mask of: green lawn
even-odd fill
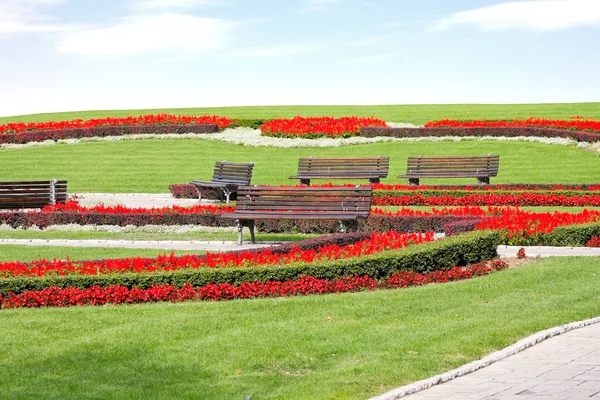
[[[73,260],[105,259],[135,257],[155,257],[160,254],[170,254],[171,250],[141,249],[117,248],[96,248],[74,247],[50,246],[1,245],[0,246],[0,261],[28,261],[44,259],[66,259],[67,257]],[[175,255],[194,254],[204,254],[205,251],[174,250]]]
[[[123,142],[102,142],[71,144],[3,150],[0,165],[4,181],[16,180],[67,179],[69,192],[127,192],[166,193],[169,184],[211,179],[215,160],[244,161],[253,161],[257,163],[253,175],[252,183],[277,184],[296,184],[298,180],[289,180],[288,176],[296,174],[298,158],[310,156],[370,156],[385,155],[391,157],[390,173],[383,183],[407,183],[395,177],[406,171],[406,160],[409,155],[466,155],[496,153],[501,155],[499,175],[491,183],[600,183],[600,154],[571,147],[525,142],[472,141],[454,142],[411,142],[379,143],[331,148],[296,148],[284,149],[268,147],[253,147],[208,140],[149,139]],[[421,184],[448,183],[461,183],[476,184],[475,179],[423,180]]]
[[[363,399],[462,365],[511,344],[532,333],[555,326],[600,315],[597,293],[600,276],[600,260],[596,258],[555,258],[468,281],[407,289],[348,294],[253,300],[72,308],[3,310],[0,314],[0,366],[3,372],[0,388],[3,398],[71,399],[190,398],[223,399],[341,399]]]
[[[387,105],[365,106],[262,106],[240,107],[202,108],[157,109],[121,110],[99,110],[26,115],[0,118],[0,124],[11,122],[31,122],[67,120],[79,118],[84,119],[107,117],[117,117],[146,114],[165,113],[184,115],[218,115],[236,118],[289,118],[297,115],[308,116],[374,116],[388,121],[421,124],[431,120],[448,119],[509,119],[534,117],[560,119],[564,119],[574,115],[580,115],[592,118],[600,118],[600,103],[559,103],[537,104],[469,104],[447,105]]]

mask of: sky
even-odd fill
[[[600,101],[600,0],[155,0],[0,0],[0,116],[47,112],[91,110],[266,105],[518,103],[583,102]]]

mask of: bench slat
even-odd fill
[[[455,178],[472,177],[477,178],[482,182],[489,183],[489,178],[493,176],[497,176],[499,168],[499,155],[494,155],[490,154],[485,156],[409,156],[407,162],[407,172],[403,175],[398,175],[398,178],[406,178],[411,181],[408,183],[418,184],[420,178]]]
[[[52,194],[54,193],[54,202],[59,203],[64,203],[67,199],[67,180],[57,180],[56,182],[52,181],[22,181],[0,182],[0,209],[11,209],[40,208],[52,204]],[[51,188],[54,182],[54,191]]]
[[[201,198],[202,192],[202,188],[216,188],[220,189],[220,197],[222,198],[221,192],[226,196],[226,202],[229,203],[230,194],[236,193],[238,186],[249,185],[251,180],[254,166],[254,163],[246,163],[222,161],[216,161],[211,181],[191,181],[190,183],[195,185],[198,189],[199,194],[199,198]]]
[[[288,177],[291,179],[299,179],[303,183],[310,184],[310,179],[367,179],[378,182],[379,179],[387,177],[389,169],[389,157],[380,157],[324,158],[300,158],[298,162],[298,171],[296,175]]]

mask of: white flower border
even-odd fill
[[[460,137],[456,136],[407,138],[377,137],[369,138],[365,137],[305,139],[301,138],[283,138],[262,136],[259,129],[239,127],[226,129],[222,132],[210,134],[197,134],[193,133],[181,134],[144,134],[86,138],[74,139],[48,140],[41,142],[32,142],[24,144],[6,144],[0,145],[0,149],[17,149],[49,145],[131,140],[164,139],[187,139],[214,140],[254,147],[305,148],[326,147],[338,147],[361,144],[388,142],[417,142],[421,141],[428,142],[457,141],[525,141],[556,145],[574,146],[600,152],[600,143],[590,144],[586,142],[578,142],[574,140],[565,138],[554,138],[519,136],[515,137],[497,137],[493,136],[473,137]],[[387,123],[392,127],[418,127],[411,124],[399,123]]]
[[[214,227],[194,225],[146,225],[142,226],[128,225],[124,226],[112,225],[81,225],[77,224],[51,225],[42,230],[35,225],[27,228],[20,227],[16,228],[6,224],[0,224],[0,234],[4,232],[26,231],[47,232],[51,231],[58,232],[94,232],[117,233],[187,233],[191,232],[206,233],[233,233],[237,232],[237,227]]]

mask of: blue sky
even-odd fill
[[[528,1],[474,0],[65,0],[0,0],[0,115],[98,109],[325,104],[512,103],[600,101],[600,0],[538,0]]]

